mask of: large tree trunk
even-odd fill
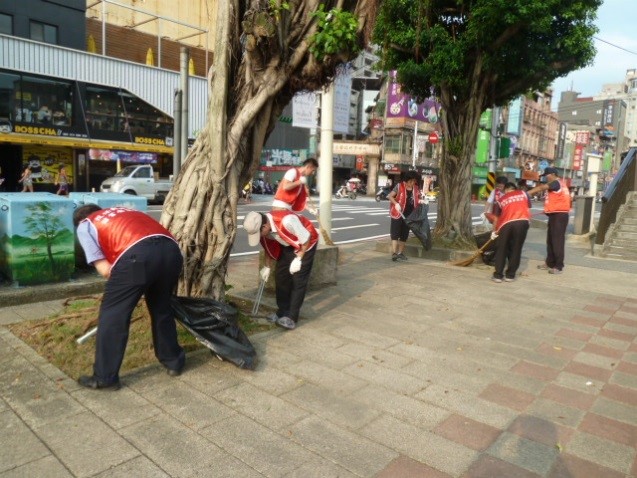
[[[475,244],[472,231],[471,194],[472,166],[474,162],[480,116],[485,95],[483,86],[485,83],[480,76],[481,63],[477,61],[472,90],[468,98],[459,98],[447,89],[441,88],[441,103],[443,107],[442,124],[444,137],[442,144],[442,157],[440,163],[440,192],[436,226],[433,234],[460,245]]]
[[[217,22],[213,29],[216,33],[214,69],[210,83],[210,97],[207,123],[186,158],[174,185],[165,202],[161,221],[175,236],[185,257],[184,269],[178,290],[180,295],[212,297],[223,300],[229,255],[237,230],[237,204],[241,188],[258,168],[261,149],[284,107],[297,91],[317,89],[330,82],[338,64],[350,59],[352,53],[344,52],[318,63],[308,52],[308,37],[316,31],[316,23],[310,15],[324,2],[327,10],[337,5],[344,9],[340,1],[303,0],[290,5],[291,11],[279,10],[278,17],[271,15],[272,2],[226,0],[218,3]],[[366,45],[371,29],[369,22],[374,17],[378,0],[358,0],[346,9],[358,13],[360,44]]]

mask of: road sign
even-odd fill
[[[433,144],[434,144],[438,143],[439,139],[439,136],[437,132],[436,131],[432,131],[429,135],[428,137],[428,141]]]

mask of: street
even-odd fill
[[[344,244],[378,239],[388,237],[390,221],[389,214],[389,201],[376,202],[374,198],[359,197],[354,200],[332,198],[332,219],[331,238],[337,244]],[[238,216],[237,221],[239,228],[232,252],[231,257],[254,254],[258,253],[258,248],[248,247],[246,234],[242,230],[242,224],[246,213],[250,211],[266,212],[270,210],[273,195],[260,195],[254,194],[250,204],[244,204],[241,200],[238,209]],[[471,204],[473,225],[481,224],[480,214],[484,211],[484,203],[480,202]],[[532,209],[533,217],[540,220],[546,220],[546,216],[542,214],[542,202],[532,202]],[[437,211],[437,203],[433,202],[429,204],[429,219],[431,227],[435,226]],[[161,212],[161,206],[149,205],[148,213],[158,220]],[[311,219],[318,230],[318,222],[306,212],[304,214]],[[318,198],[314,197],[314,202],[318,202]]]

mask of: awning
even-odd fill
[[[8,133],[4,134],[0,134],[0,143],[27,144],[45,145],[88,149],[92,148],[97,149],[114,149],[119,150],[173,154],[175,148],[166,146],[125,142],[121,142],[97,140],[85,138],[74,138],[53,136],[33,135],[27,135],[16,133]]]

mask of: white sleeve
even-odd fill
[[[495,193],[496,189],[495,189],[493,190],[492,190],[487,200],[487,203],[489,203],[493,204],[495,201]]]
[[[290,169],[285,173],[284,178],[285,179],[291,182],[295,181],[296,179],[296,169],[294,168],[292,169]]]
[[[298,239],[300,244],[306,243],[310,238],[310,233],[301,222],[298,217],[294,214],[289,214],[283,218],[282,222],[286,229],[293,233]]]

